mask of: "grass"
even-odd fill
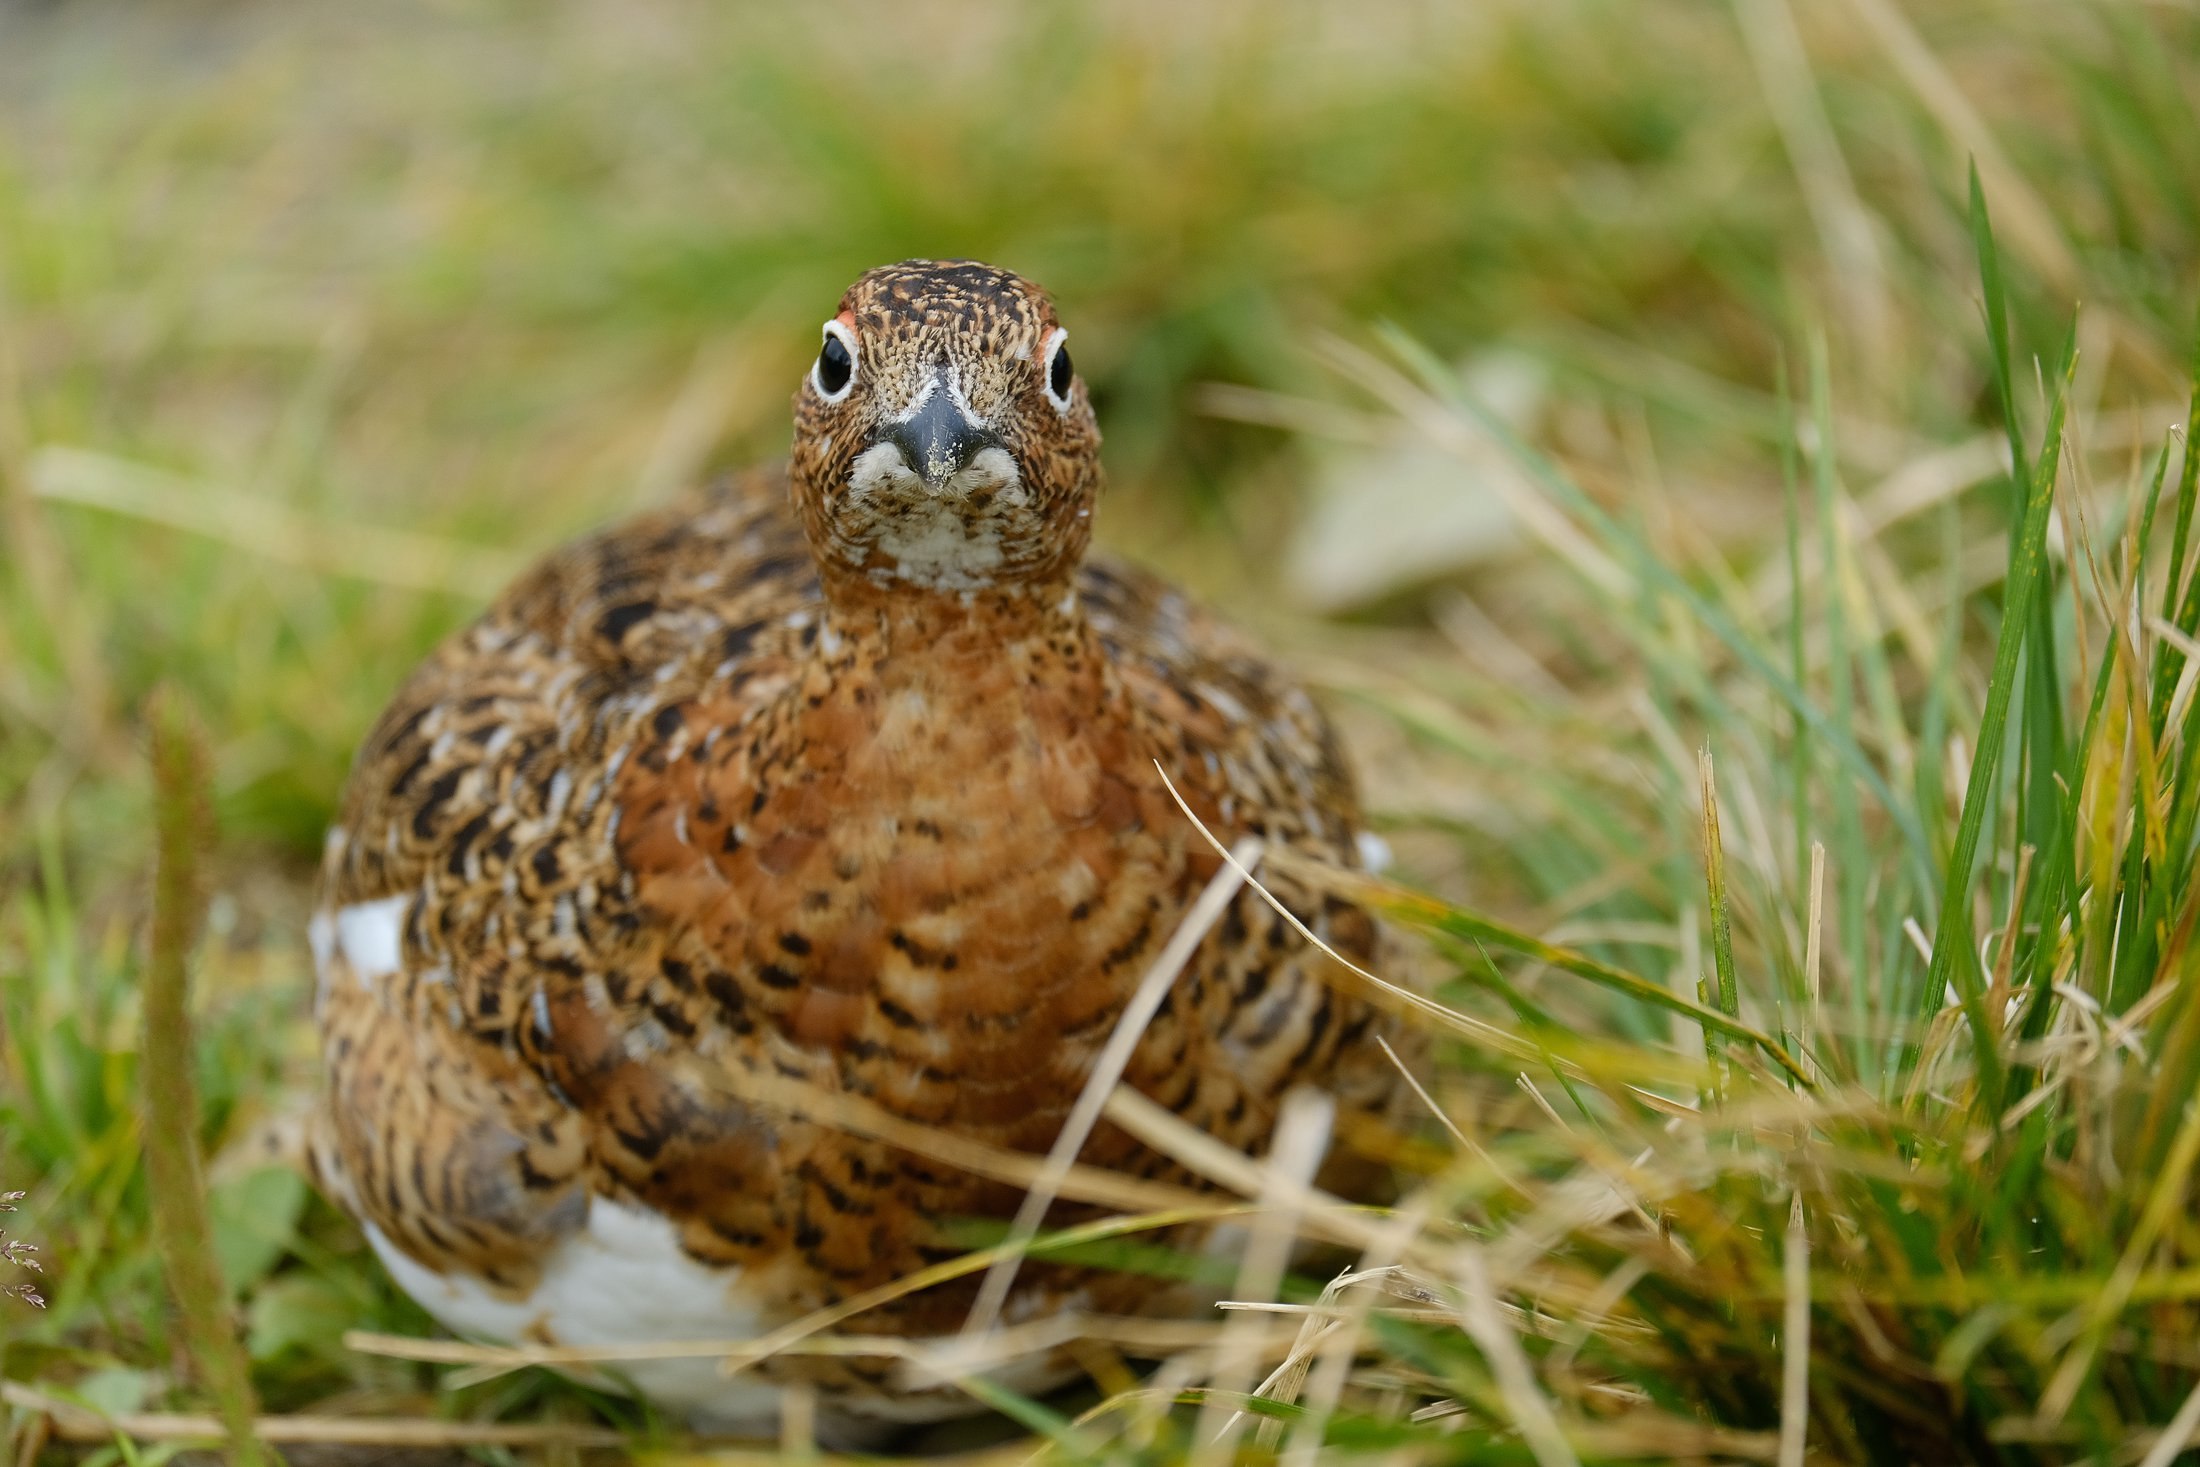
[[[0,1378],[111,1414],[213,1409],[170,1305],[138,1096],[166,1058],[191,1061],[213,1263],[267,1412],[567,1429],[566,1445],[476,1433],[468,1450],[553,1455],[644,1418],[555,1377],[348,1349],[345,1332],[430,1336],[341,1219],[257,1147],[313,1082],[301,910],[348,753],[403,670],[535,551],[709,469],[783,447],[786,396],[826,306],[862,266],[919,251],[997,257],[1055,287],[1109,432],[1106,535],[1251,620],[1319,686],[1345,726],[1406,885],[1375,894],[1421,943],[1397,973],[1427,993],[1429,1130],[1397,1149],[1408,1187],[1383,1218],[1348,1215],[1111,1097],[1109,1114],[1358,1256],[1355,1284],[1285,1281],[1297,1313],[1216,1337],[1258,1347],[1261,1398],[1169,1412],[1206,1386],[1187,1366],[1140,1383],[1092,1354],[1108,1403],[1074,1424],[1043,1403],[995,1402],[1073,1457],[1177,1459],[1238,1405],[1243,1452],[1474,1461],[2168,1462],[2200,1415],[2200,1261],[2188,1186],[2200,1143],[2200,1003],[2193,996],[2200,743],[2189,730],[2200,619],[2192,397],[2200,238],[2200,18],[2180,5],[1627,7],[1584,0],[1447,15],[1284,6],[902,9],[796,17],[574,0],[536,11],[420,4],[381,14],[240,5],[167,20],[72,7],[0,15],[0,1180],[20,1188],[47,1309],[0,1299]],[[139,1036],[162,991],[141,948],[158,804],[144,753],[147,697],[165,683],[203,711],[214,819],[188,1053]],[[1448,569],[1384,578],[1339,620],[1293,610],[1289,535],[1340,492],[1372,518],[1410,513],[1416,474],[1439,496],[1497,499],[1505,531],[1452,544]],[[1048,1241],[1128,1261],[1151,1199],[1104,1238]]]
[[[1492,1281],[1527,1310],[1527,1333],[1551,1342],[1541,1382],[1580,1442],[1602,1421],[1754,1429],[1845,1461],[2137,1460],[2178,1410],[2200,1399],[2184,1340],[2193,1326],[2187,1190],[2200,1141],[2192,1047],[2195,896],[2189,703],[2191,459],[2172,478],[2173,440],[2110,493],[2072,484],[2066,344],[2011,481],[2008,574],[1993,636],[1967,636],[1960,598],[1928,664],[1878,674],[1918,690],[1881,730],[1838,715],[1814,727],[1793,692],[1823,711],[1826,670],[1891,651],[1863,596],[1841,594],[1843,544],[1822,542],[1824,609],[1793,646],[1798,676],[1738,656],[1645,718],[1693,725],[1720,754],[1718,783],[1675,748],[1625,772],[1703,819],[1702,843],[1634,876],[1642,904],[1704,912],[1709,945],[1675,975],[1715,973],[1702,1002],[1759,1016],[1811,1071],[1799,1080],[1706,1020],[1709,1056],[1690,1096],[1673,1082],[1671,1049],[1612,1050],[1589,994],[1632,986],[1435,902],[1399,901],[1397,917],[1457,942],[1462,980],[1521,989],[1466,944],[1501,945],[1537,959],[1550,1063],[1539,1080],[1580,1104],[1568,1119],[1515,1117],[1512,1140],[1568,1163],[1506,1199],[1482,1159],[1463,1152],[1448,1177],[1495,1209],[1486,1249],[1507,1261]],[[1860,757],[1893,779],[1903,747],[1922,766],[1937,722],[1968,773],[1919,772],[1932,799],[1907,806],[1932,859],[1919,876],[1897,819],[1855,770]],[[1441,1328],[1416,1340],[1421,1366],[1497,1402],[1526,1436],[1525,1399],[1505,1395],[1486,1347]],[[1612,617],[1615,640],[1648,667],[1676,665],[1675,640],[1707,629],[1690,615]],[[1994,247],[1978,212],[1994,375],[2009,380]],[[1564,918],[1582,924],[1630,905],[1600,881]],[[1610,520],[1599,547],[1622,564],[1644,547]],[[1748,843],[1721,842],[1720,808],[1755,828]],[[1807,1333],[1807,1373],[1784,1376],[1786,1353]],[[2069,553],[2058,568],[2046,552],[2058,521]],[[1564,1183],[1606,1179],[1605,1199]],[[2053,595],[2068,616],[2034,615]]]
[[[43,1271],[36,1257],[37,1245],[22,1239],[8,1239],[0,1232],[0,1261],[17,1270],[35,1273]],[[44,1300],[35,1283],[16,1278],[0,1287],[0,1296],[34,1308],[44,1308]],[[15,1212],[15,1205],[25,1194],[20,1191],[0,1194],[0,1211]]]
[[[146,709],[155,796],[156,864],[143,998],[142,1111],[145,1175],[167,1286],[174,1297],[195,1378],[218,1402],[231,1460],[241,1467],[256,1467],[262,1456],[251,1426],[257,1411],[244,1349],[228,1317],[229,1295],[215,1248],[199,1149],[200,1109],[191,1070],[192,1043],[188,969],[206,907],[200,881],[209,815],[203,741],[190,719],[171,699],[157,693]]]

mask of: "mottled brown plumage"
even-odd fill
[[[549,558],[414,674],[363,746],[327,856],[315,933],[328,1085],[314,1150],[326,1187],[358,1217],[400,1281],[456,1329],[564,1342],[746,1336],[962,1251],[944,1224],[1012,1214],[1021,1194],[928,1158],[742,1101],[744,1079],[790,1078],[1005,1148],[1045,1152],[1127,997],[1216,864],[1163,788],[1157,758],[1209,827],[1356,866],[1360,813],[1329,729],[1309,699],[1236,635],[1157,580],[1086,557],[1099,439],[1082,382],[1070,381],[1051,304],[1025,281],[978,264],[909,262],[860,279],[826,330],[851,365],[845,384],[824,361],[797,394],[793,461],[616,527]],[[1201,946],[1141,1043],[1126,1079],[1203,1130],[1257,1152],[1290,1085],[1316,1084],[1372,1109],[1390,1093],[1370,1009],[1337,986],[1335,967],[1248,892]],[[774,1359],[732,1386],[706,1361],[634,1369],[643,1389],[706,1416],[768,1415],[772,1381],[813,1378],[835,1410],[904,1419],[968,1409],[962,1396],[901,1385],[887,1360]],[[1010,1314],[1159,1307],[1152,1279],[1036,1265],[1022,1273]],[[951,1333],[972,1299],[968,1282],[928,1290],[860,1317],[864,1332]],[[1377,934],[1364,912],[1284,882],[1277,893],[1343,954],[1369,960]],[[1087,1163],[1188,1183],[1175,1166],[1105,1125],[1082,1153]]]

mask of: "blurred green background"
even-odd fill
[[[2058,316],[2081,295],[2116,349],[2088,354],[2098,393],[2120,407],[2177,395],[2173,344],[2200,233],[2199,22],[2185,5],[1931,6],[1883,36],[1885,4],[1784,7],[1560,5],[691,6],[606,4],[199,7],[156,13],[57,4],[0,10],[0,282],[8,501],[0,797],[12,823],[101,819],[100,784],[128,777],[130,707],[157,677],[189,687],[217,729],[232,836],[310,851],[353,740],[408,662],[530,551],[661,494],[715,464],[782,452],[790,390],[840,289],[865,266],[914,254],[973,255],[1008,264],[1055,290],[1100,403],[1114,489],[1104,533],[1225,592],[1276,586],[1264,571],[1300,510],[1317,447],[1216,414],[1211,382],[1346,402],[1316,345],[1388,321],[1452,360],[1504,346],[1564,374],[1539,416],[1637,403],[1677,495],[1763,492],[1762,465],[1734,463],[1735,430],[1770,439],[1777,382],[1821,330],[1866,473],[1974,425],[1981,396],[1963,166],[1979,147],[2036,308]],[[1282,405],[1276,416],[1347,439],[1361,425]],[[92,843],[127,854],[127,800]]]
[[[1020,270],[1054,291],[1108,435],[1103,539],[1184,579],[1282,646],[1340,706],[1410,876],[1529,912],[1552,885],[1491,844],[1530,820],[1488,768],[1555,757],[1541,717],[1590,670],[1574,580],[1524,545],[1501,455],[1413,432],[1386,375],[1397,332],[1453,365],[1608,508],[1738,584],[1775,558],[1782,538],[1784,402],[1823,392],[1843,483],[1898,521],[1908,503],[1970,506],[1926,537],[2001,521],[1963,498],[1998,462],[1964,191],[1975,158],[2003,232],[2024,340],[2049,341],[2084,300],[2078,403],[2093,454],[2148,452],[2180,399],[2200,248],[2200,9],[2188,3],[1362,3],[711,5],[653,0],[145,7],[0,0],[0,1112],[0,1183],[33,1189],[25,1226],[57,1261],[50,1312],[0,1326],[154,1399],[166,1337],[135,1168],[133,981],[149,839],[137,709],[158,682],[185,689],[210,730],[224,845],[202,989],[211,1147],[231,1147],[311,1080],[301,909],[352,747],[410,664],[536,551],[720,467],[784,451],[789,396],[841,289],[866,266],[911,255],[974,255]],[[407,1322],[340,1225],[265,1173],[234,1172],[232,1264],[274,1401],[416,1381],[336,1351],[343,1322]],[[1429,752],[1430,706],[1487,714],[1483,745],[1454,728]]]

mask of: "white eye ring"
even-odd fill
[[[823,347],[818,359],[812,363],[810,378],[812,387],[826,403],[838,403],[849,395],[857,378],[860,358],[856,336],[847,326],[836,318],[824,323],[822,330],[823,338],[827,341],[837,340],[846,353],[848,361],[847,377],[836,390],[828,390],[821,375],[823,363]]]
[[[1055,391],[1053,380],[1057,360],[1064,352],[1068,332],[1059,326],[1048,339],[1042,358],[1043,366],[1042,381],[1048,398],[1058,411],[1066,413],[1071,407],[1070,393],[1074,388],[1074,375],[1070,379],[1069,389],[1059,393]]]

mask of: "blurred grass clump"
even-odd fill
[[[138,1157],[139,953],[152,807],[138,731],[147,693],[168,682],[205,712],[222,843],[198,966],[197,1068],[216,1245],[270,1409],[425,1410],[435,1376],[342,1349],[344,1328],[423,1331],[344,1224],[250,1146],[311,1084],[303,894],[352,747],[410,663],[538,549],[723,465],[781,451],[789,393],[839,290],[865,266],[918,253],[996,259],[1054,289],[1099,402],[1113,486],[1102,533],[1257,622],[1331,696],[1408,879],[1442,900],[1385,899],[1433,937],[1433,992],[1516,1042],[1448,1048],[1426,1081],[1460,1148],[1421,1160],[1420,1232],[1397,1245],[1415,1308],[1358,1304],[1291,1412],[1290,1451],[1409,1449],[1427,1458],[1900,1460],[2141,1460],[2194,1383],[2194,968],[2193,467],[2183,450],[2200,261],[2200,13],[2181,5],[1511,4],[717,7],[666,0],[207,6],[170,13],[0,3],[0,1178],[24,1187],[52,1307],[7,1323],[0,1371],[114,1410],[186,1401]],[[1402,520],[1470,499],[1491,515],[1409,567],[1355,566],[1349,620],[1312,622],[1294,525]],[[462,1392],[474,1415],[610,1409],[531,1373]]]

